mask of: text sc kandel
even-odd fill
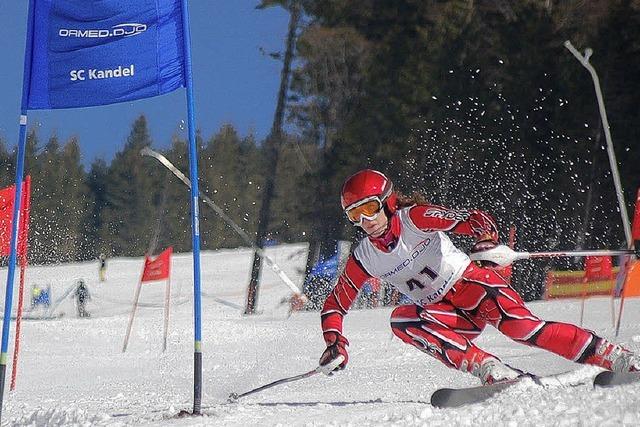
[[[113,69],[86,69],[71,70],[70,73],[70,81],[79,81],[99,79],[117,78],[134,76],[135,72],[134,63],[127,67],[119,66]]]

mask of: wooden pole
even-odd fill
[[[130,316],[126,334],[124,342],[122,351],[123,353],[126,351],[134,319],[135,314],[138,304],[141,289],[142,281],[140,280],[136,289],[134,299],[132,310]]]
[[[163,352],[165,352],[167,347],[168,326],[169,322],[170,297],[170,277],[166,283],[165,301],[164,318],[164,323],[163,346]]]
[[[611,291],[610,306],[611,308],[612,326],[614,329],[616,325],[615,302],[616,290],[617,286],[615,280],[612,284]],[[623,269],[623,266],[619,267]]]
[[[586,274],[585,273],[585,277],[583,277],[582,282],[582,295],[581,302],[580,323],[581,328],[583,325],[584,314],[586,295],[587,297],[587,282],[588,282]]]

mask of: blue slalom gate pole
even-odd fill
[[[22,195],[22,183],[24,172],[24,160],[25,152],[27,119],[26,108],[29,90],[29,84],[31,77],[31,55],[33,39],[31,32],[27,31],[24,63],[22,96],[18,147],[16,163],[14,203],[8,270],[5,294],[5,299],[2,334],[2,340],[0,352],[0,422],[2,418],[7,361],[8,357],[8,346],[10,330],[15,270],[17,262],[17,243],[20,223],[19,217]],[[32,24],[34,17],[34,0],[29,0],[28,22]]]
[[[194,396],[193,415],[201,415],[202,377],[202,348],[201,325],[201,289],[200,256],[199,213],[199,195],[196,136],[191,59],[191,45],[189,27],[189,17],[187,1],[182,0],[184,54],[185,80],[187,101],[189,148],[189,156],[191,191],[192,244],[193,248],[194,288]]]

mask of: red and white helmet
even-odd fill
[[[350,211],[371,201],[375,201],[379,204],[378,211],[384,207],[392,214],[396,211],[396,205],[397,199],[396,195],[393,191],[393,184],[389,178],[382,173],[378,171],[370,169],[364,169],[350,176],[344,183],[341,194],[341,205],[351,222],[359,225],[361,220],[361,215],[372,220],[372,215],[356,211],[356,217],[350,216]]]

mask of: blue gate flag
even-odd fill
[[[23,104],[27,109],[54,109],[84,107],[110,104],[157,96],[185,86],[182,0],[35,0],[33,19],[29,22],[27,49],[31,49],[30,81],[24,81]]]
[[[187,0],[29,0],[29,6],[18,145],[15,172],[15,185],[11,235],[5,295],[0,356],[0,418],[1,422],[13,296],[13,283],[16,264],[22,194],[28,110],[74,108],[118,103],[165,94],[182,86],[186,88],[191,194],[191,227],[193,250],[194,294],[194,415],[201,415],[202,377],[202,341],[200,251],[199,217],[198,156],[196,140],[188,8]]]

